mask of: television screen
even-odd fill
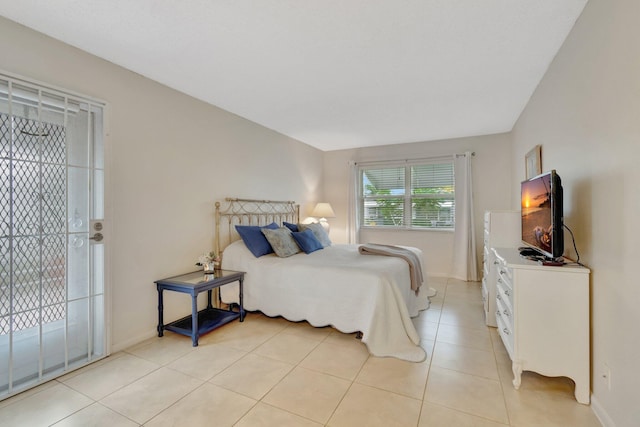
[[[562,217],[562,189],[560,177],[553,170],[522,182],[521,187],[522,231],[522,241],[535,249],[546,257],[554,259],[562,256],[564,248]]]

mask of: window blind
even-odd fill
[[[453,229],[455,216],[454,189],[454,169],[452,160],[441,160],[437,162],[400,165],[391,163],[387,165],[378,163],[374,166],[364,166],[360,168],[360,191],[359,198],[360,224],[364,227],[393,227],[430,229],[434,228]]]

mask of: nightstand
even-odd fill
[[[213,274],[208,274],[198,271],[155,281],[158,293],[158,324],[157,329],[159,338],[163,336],[163,331],[167,330],[191,337],[193,347],[197,346],[199,336],[239,318],[241,323],[244,319],[245,314],[243,306],[243,286],[244,272],[240,272],[228,270],[216,270]],[[163,321],[163,290],[185,293],[191,295],[192,303],[192,314],[165,325]],[[212,290],[219,287],[235,281],[239,282],[239,312],[213,307],[212,302]],[[207,307],[200,312],[197,308],[197,295],[203,291],[207,291]]]

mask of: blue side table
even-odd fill
[[[238,318],[243,322],[245,314],[243,306],[243,286],[244,272],[240,272],[228,270],[217,270],[211,274],[205,274],[202,270],[156,281],[158,293],[158,324],[157,329],[159,338],[163,336],[163,331],[167,330],[191,337],[193,347],[198,346],[198,340],[199,336]],[[192,314],[165,325],[163,323],[163,290],[168,290],[190,294],[192,298]],[[212,307],[212,289],[237,281],[239,284],[239,312]],[[197,297],[199,293],[207,290],[207,307],[198,312],[197,305]]]

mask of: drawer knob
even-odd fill
[[[501,295],[499,294],[497,294],[496,297],[497,300],[502,300]]]
[[[509,314],[507,310],[504,310],[503,312],[505,316],[509,317]]]
[[[510,335],[510,333],[508,329],[507,328],[503,328],[503,331],[506,335]]]
[[[505,295],[510,296],[510,291],[506,289],[504,291]]]

